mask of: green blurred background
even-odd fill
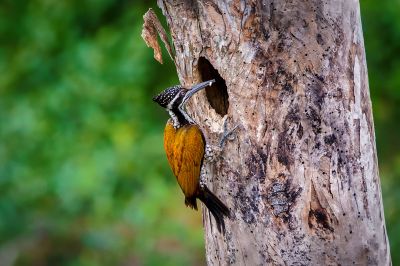
[[[184,207],[181,193],[172,176],[163,153],[162,137],[166,114],[151,101],[151,97],[163,88],[178,82],[173,65],[166,55],[164,66],[153,60],[153,51],[146,47],[140,36],[143,15],[151,5],[160,14],[153,1],[72,0],[68,1],[34,0],[30,1],[2,0],[0,4],[0,265],[201,265],[205,263],[203,239],[200,214],[189,210]],[[400,0],[362,0],[361,5],[375,122],[386,219],[394,265],[400,263],[400,238],[400,116]]]

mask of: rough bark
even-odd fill
[[[221,158],[215,162],[206,164],[208,185],[232,210],[233,218],[227,222],[226,235],[218,234],[213,220],[207,212],[203,213],[205,231],[207,262],[211,265],[225,264],[248,265],[391,265],[383,212],[365,55],[358,0],[305,1],[295,0],[232,1],[202,0],[159,0],[158,3],[167,19],[176,53],[176,66],[181,83],[188,86],[210,78],[218,78],[217,84],[192,100],[189,109],[204,132],[208,143],[217,145],[226,124],[228,130],[238,125],[232,139],[225,141]]]

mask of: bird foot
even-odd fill
[[[206,161],[211,162],[215,161],[217,158],[221,156],[224,146],[227,140],[231,141],[234,140],[233,132],[240,126],[236,125],[233,129],[229,130],[227,128],[227,120],[225,120],[223,125],[224,129],[220,140],[218,144],[219,145],[212,145],[206,144],[204,157]]]
[[[230,141],[234,140],[234,138],[233,134],[235,130],[240,126],[238,125],[236,125],[233,129],[229,130],[227,130],[227,120],[225,120],[224,125],[224,129],[223,134],[220,140],[219,144],[219,148],[222,150],[223,147],[226,140],[230,140]]]
[[[234,140],[233,132],[238,128],[237,124],[233,129],[229,130],[227,130],[226,120],[225,119],[224,126],[224,131],[218,145],[212,145],[206,144],[205,151],[204,160],[207,162],[215,162],[222,155],[224,145],[228,139],[230,141]],[[200,186],[203,187],[206,183],[206,176],[205,167],[202,167],[200,175]]]
[[[206,184],[206,176],[205,167],[202,167],[200,174],[200,179],[199,183],[201,188],[204,188]]]
[[[220,156],[222,152],[222,148],[219,146],[210,145],[206,144],[205,151],[204,159],[208,162],[213,162]]]

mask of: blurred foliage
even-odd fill
[[[184,209],[182,196],[167,164],[163,150],[162,137],[166,116],[151,100],[152,96],[165,87],[178,83],[172,63],[160,65],[154,61],[152,51],[146,47],[140,36],[143,15],[150,6],[144,1],[52,1],[48,0],[24,1],[9,0],[0,3],[0,140],[0,258],[3,263],[15,260],[17,265],[128,265],[137,264],[152,265],[160,263],[164,265],[192,264],[203,260],[203,240],[200,228],[201,219]]]
[[[380,1],[368,0],[361,0],[361,10],[370,84],[370,89],[373,106],[374,117],[378,154],[382,191],[387,229],[391,250],[393,265],[400,265],[400,253],[395,251],[400,249],[400,137],[400,28],[400,0],[384,0]]]
[[[200,214],[184,209],[182,196],[169,169],[163,152],[162,133],[167,115],[151,102],[151,97],[163,88],[178,82],[173,64],[165,56],[165,65],[158,64],[140,37],[143,13],[151,6],[161,15],[153,2],[119,0],[54,1],[46,0],[1,0],[0,5],[0,233],[0,265],[195,265],[204,263],[204,247]],[[383,1],[362,0],[362,12],[380,163],[386,219],[392,251],[400,248],[400,172],[400,119],[400,56],[400,30],[400,1]],[[400,264],[400,254],[392,252],[394,264]]]

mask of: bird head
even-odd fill
[[[210,80],[195,85],[189,90],[185,88],[180,85],[173,86],[166,89],[159,94],[154,97],[153,96],[153,100],[168,111],[176,110],[178,109],[182,110],[187,101],[197,92],[207,87],[212,85],[215,80]]]

